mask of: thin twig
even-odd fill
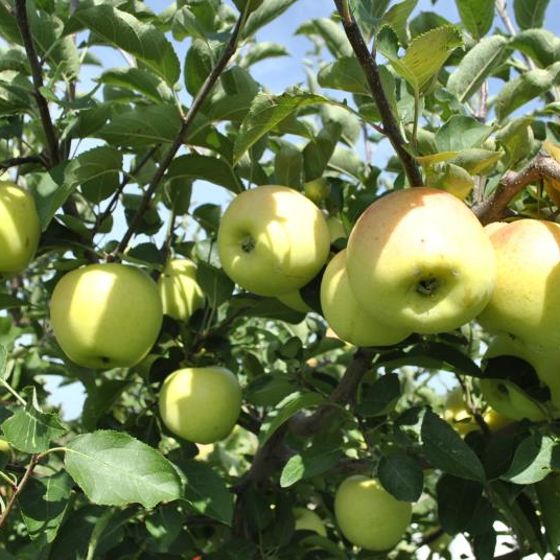
[[[24,45],[28,60],[30,64],[34,88],[34,95],[37,103],[44,132],[46,137],[48,154],[51,166],[57,165],[60,161],[59,147],[58,143],[57,134],[52,121],[47,101],[40,91],[43,86],[42,70],[39,61],[35,48],[30,30],[27,14],[25,0],[15,0],[15,12],[17,23]]]
[[[125,173],[123,179],[114,194],[103,213],[97,216],[95,225],[92,231],[92,237],[97,234],[102,223],[112,214],[125,187],[130,183],[157,151],[160,147],[160,144],[158,144],[150,149],[146,155],[141,160],[134,169],[127,173]]]
[[[500,220],[504,214],[507,207],[510,201],[527,186],[545,178],[551,178],[560,181],[560,164],[551,157],[540,153],[519,172],[509,171],[505,173],[493,194],[490,197],[473,207],[473,211],[482,223],[486,224],[491,222]]]
[[[148,208],[152,198],[175,155],[184,142],[186,134],[203,103],[236,50],[241,29],[246,19],[248,9],[245,9],[239,17],[232,32],[230,39],[216,64],[196,95],[183,121],[177,136],[161,162],[144,195],[128,229],[113,254],[113,258],[125,251],[131,239],[141,222],[143,215]]]
[[[334,0],[337,9],[342,18],[342,23],[348,39],[364,72],[373,98],[379,111],[383,125],[383,130],[390,141],[402,164],[411,186],[421,186],[423,182],[420,170],[414,158],[407,149],[405,140],[401,133],[399,126],[383,88],[379,68],[376,62],[375,45],[370,52],[358,26],[348,6],[348,0]]]
[[[4,525],[10,513],[13,508],[18,497],[25,487],[33,473],[33,471],[38,462],[37,456],[33,455],[27,468],[21,480],[14,490],[7,504],[5,509],[0,517],[0,528]]]
[[[36,163],[40,164],[45,165],[45,161],[42,157],[37,155],[32,156],[16,157],[7,159],[1,162],[0,163],[0,169],[10,169],[8,168],[19,166],[30,163]]]

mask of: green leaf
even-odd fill
[[[215,40],[211,41],[204,39],[195,39],[187,52],[185,63],[185,70],[184,74],[187,91],[192,95],[196,95],[215,65],[223,48],[223,42]]]
[[[265,0],[259,8],[250,14],[242,31],[243,37],[248,37],[253,35],[261,28],[274,20],[286,11],[297,0]]]
[[[276,182],[281,185],[289,186],[298,189],[302,187],[303,173],[303,156],[301,151],[298,147],[291,143],[286,141],[282,141],[274,159],[274,170]]]
[[[467,528],[476,510],[477,505],[482,495],[483,486],[480,483],[445,474],[438,481],[436,488],[439,521],[447,534],[454,535],[467,530]]]
[[[291,457],[285,465],[282,471],[280,479],[280,485],[283,489],[289,487],[301,480],[312,478],[326,472],[341,462],[342,454],[339,450],[321,450],[318,452],[312,449],[301,454],[297,454]]]
[[[454,72],[450,75],[447,85],[448,89],[457,96],[462,104],[478,91],[485,79],[491,75],[491,74],[501,62],[508,44],[508,39],[499,35],[484,38],[473,47],[463,58]]]
[[[197,278],[198,282],[206,295],[210,306],[216,308],[231,297],[235,284],[226,275],[222,270],[204,262],[198,262]]]
[[[488,33],[491,28],[494,18],[495,4],[495,0],[455,0],[462,22],[465,27],[475,39],[479,39]]]
[[[544,20],[546,10],[549,4],[549,0],[514,0],[513,5],[516,21],[521,29],[525,29],[542,27]]]
[[[19,497],[18,502],[20,512],[30,538],[44,546],[54,541],[67,509],[71,490],[73,485],[71,478],[63,470],[51,476],[31,479]]]
[[[424,416],[421,429],[422,447],[424,453],[429,462],[435,467],[455,476],[477,481],[483,481],[485,476],[482,464],[474,452],[451,426],[434,413],[428,410]]]
[[[542,480],[551,472],[553,468],[557,469],[560,465],[560,447],[554,439],[548,436],[543,436],[537,433],[529,436],[522,441],[516,450],[511,464],[508,470],[501,478],[516,484],[533,484]]]
[[[18,407],[14,414],[2,423],[2,429],[6,438],[12,446],[21,451],[28,453],[38,453],[46,451],[52,441],[67,433],[67,428],[56,413],[43,413],[38,404],[35,389],[26,391],[27,397],[27,405]]]
[[[418,500],[422,493],[424,479],[422,469],[416,459],[402,452],[397,452],[390,455],[382,457],[378,467],[377,473],[380,481],[384,488],[398,500],[410,502],[414,502]]]
[[[8,355],[8,353],[5,347],[1,345],[0,346],[0,378],[3,378]]]
[[[353,53],[352,48],[341,25],[328,18],[319,18],[310,20],[301,25],[295,32],[296,35],[318,36],[324,41],[325,45],[331,54],[336,60],[342,57],[352,57]]]
[[[243,187],[239,179],[228,162],[219,158],[197,154],[188,154],[175,158],[170,166],[167,174],[167,178],[189,181],[194,180],[204,180],[217,185],[222,186],[235,193],[241,192]]]
[[[33,98],[33,88],[31,83],[28,78],[24,74],[10,70],[0,71],[0,115],[26,112],[30,112],[32,107],[31,102]]]
[[[416,6],[418,0],[405,0],[391,7],[384,15],[381,20],[379,27],[389,26],[394,31],[402,45],[406,46],[408,43],[408,38],[407,25],[409,17]]]
[[[543,480],[536,484],[535,488],[538,499],[540,513],[541,511],[542,524],[545,530],[545,536],[551,550],[558,550],[560,546],[560,510],[558,507],[558,502],[560,498],[560,494],[559,473],[552,473]]]
[[[367,417],[383,416],[390,413],[395,407],[401,395],[401,388],[398,375],[392,373],[388,373],[378,378],[371,386],[366,389],[357,409],[360,415]]]
[[[83,9],[78,9],[66,25],[65,34],[75,33],[85,28],[90,30],[105,41],[133,55],[143,62],[152,70],[165,79],[170,86],[176,83],[180,75],[180,66],[179,61],[171,43],[166,39],[164,34],[153,25],[140,21],[133,15],[107,4],[101,4],[96,6]]]
[[[267,59],[279,57],[288,56],[289,54],[286,48],[282,45],[274,42],[262,41],[254,45],[248,53],[244,57],[242,65],[247,67]]]
[[[277,96],[262,93],[256,96],[251,105],[249,112],[241,124],[234,146],[234,162],[238,162],[242,155],[267,133],[273,129],[285,119],[295,114],[299,109],[311,105],[330,102],[326,97],[297,90],[293,90]]]
[[[217,520],[227,525],[231,525],[233,516],[233,495],[226,486],[223,479],[207,464],[195,460],[181,462],[180,467],[186,478],[186,491],[185,496],[187,500],[195,510],[202,514]]]
[[[541,68],[549,66],[560,59],[560,39],[553,33],[545,29],[528,29],[515,35],[510,41],[510,47],[514,48],[528,56]]]
[[[511,122],[505,127],[497,132],[495,137],[498,144],[504,148],[506,152],[506,156],[504,156],[503,161],[508,168],[512,167],[518,162],[531,154],[534,149],[534,134],[531,125],[533,120],[530,116],[524,118],[516,119]]]
[[[465,149],[458,153],[451,161],[457,165],[461,166],[473,175],[483,175],[491,173],[503,155],[503,151],[495,151],[478,148],[468,148],[470,149]]]
[[[159,143],[170,143],[175,139],[180,129],[181,123],[179,112],[174,105],[147,105],[125,111],[114,116],[96,135],[111,144],[127,146],[135,149]]]
[[[544,69],[536,69],[525,72],[516,78],[508,82],[498,94],[495,100],[495,108],[498,119],[501,120],[526,103],[550,90],[551,87],[560,83],[560,61]]]
[[[460,151],[467,148],[472,148],[480,146],[488,137],[492,132],[492,128],[481,123],[478,120],[471,117],[460,115],[454,115],[437,130],[435,137],[436,147],[438,152],[453,151]]]
[[[174,466],[155,449],[137,440],[128,434],[109,430],[101,430],[95,432],[78,436],[68,444],[65,459],[65,465],[68,472],[92,502],[101,505],[123,506],[132,503],[140,503],[146,508],[151,508],[163,501],[171,501],[181,498],[182,494],[181,482]]]
[[[404,57],[400,59],[391,58],[390,62],[398,73],[407,80],[416,91],[423,92],[430,86],[434,77],[438,74],[446,60],[454,49],[462,45],[462,38],[459,29],[453,25],[436,28],[416,37],[410,44]]]
[[[334,89],[361,94],[370,95],[369,87],[363,70],[356,57],[352,56],[340,58],[322,67],[317,76],[318,82],[321,87]]]
[[[104,72],[99,79],[101,83],[124,88],[137,92],[145,96],[151,101],[157,103],[173,101],[173,94],[170,88],[160,79],[150,72],[137,68],[117,68]]]
[[[332,121],[327,123],[317,136],[308,143],[303,150],[304,166],[304,176],[305,182],[313,180],[322,176],[325,170],[339,140],[342,132],[342,126],[337,122]]]
[[[13,296],[4,293],[0,293],[0,309],[8,309],[20,307],[26,304],[25,303]]]
[[[303,392],[298,392],[293,393],[280,402],[274,411],[270,412],[262,425],[259,435],[259,441],[261,446],[265,444],[276,431],[279,428],[294,415],[301,410],[312,408],[325,403],[326,401],[325,397],[317,393]]]

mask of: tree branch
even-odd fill
[[[326,425],[337,412],[338,408],[347,404],[353,400],[360,382],[369,369],[373,358],[376,352],[374,350],[358,347],[340,382],[331,395],[328,403],[322,406],[314,413],[310,416],[302,418],[296,416],[290,423],[290,429],[295,433],[301,436],[309,436],[317,432]]]
[[[24,45],[28,60],[30,64],[34,88],[34,94],[38,107],[43,129],[45,134],[50,166],[56,166],[60,161],[59,146],[56,132],[51,117],[47,101],[40,91],[43,86],[42,71],[34,45],[29,25],[26,8],[26,0],[15,0],[15,12],[17,23]]]
[[[136,213],[128,229],[114,252],[113,258],[125,251],[131,239],[141,222],[143,215],[148,208],[151,200],[168,168],[177,152],[184,142],[185,137],[197,113],[236,50],[241,29],[247,17],[247,8],[240,15],[236,23],[229,40],[222,54],[214,67],[199,90],[183,120],[181,127],[177,136],[161,162],[144,195]]]
[[[381,116],[384,134],[388,137],[403,166],[409,182],[413,186],[421,186],[423,182],[420,170],[413,156],[407,151],[405,139],[402,135],[382,85],[379,69],[375,59],[375,45],[370,52],[358,26],[348,6],[348,0],[334,0],[338,11],[342,18],[342,23],[348,39],[365,75],[373,98]]]
[[[19,495],[23,490],[33,473],[33,471],[39,460],[37,455],[33,455],[29,463],[21,480],[14,490],[8,502],[4,511],[0,517],[0,528],[2,528],[15,504],[16,501]]]
[[[519,172],[509,171],[505,173],[493,194],[490,197],[473,207],[473,211],[484,225],[491,222],[500,220],[503,216],[506,209],[510,201],[528,185],[539,181],[545,178],[549,178],[560,181],[560,164],[551,157],[540,153]]]
[[[41,156],[25,156],[23,157],[18,157],[10,158],[0,162],[0,169],[5,170],[14,167],[30,163],[36,163],[40,164],[45,165],[45,162]]]

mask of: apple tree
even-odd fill
[[[445,1],[336,0],[328,7],[306,0],[179,0],[172,3],[119,0],[0,0],[0,560],[188,559],[439,558],[513,559],[557,554],[560,546],[560,229],[560,40],[544,23],[557,15],[550,0],[467,0]],[[274,65],[285,56],[293,33],[309,42],[305,81],[280,92],[257,80],[256,64]],[[83,388],[85,399],[80,417],[69,418],[50,400],[51,375]],[[290,30],[287,15],[300,3],[308,7],[307,20]],[[263,40],[278,17],[285,27],[284,44]]]

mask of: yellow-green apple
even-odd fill
[[[204,299],[204,295],[197,281],[196,276],[197,269],[195,263],[188,259],[175,259],[168,262],[158,280],[158,287],[163,307],[163,313],[177,320],[187,321],[196,310],[203,306]]]
[[[234,427],[240,414],[242,397],[240,385],[235,375],[229,369],[217,367],[182,368],[170,374],[163,383],[159,396],[159,411],[164,424],[174,434],[194,443],[207,444],[221,440],[228,436]]]
[[[97,369],[105,369],[119,367],[130,367],[140,362],[148,353],[157,339],[163,319],[162,306],[156,283],[141,270],[119,263],[90,264],[65,274],[55,286],[50,303],[50,319],[55,337],[65,354],[76,363],[82,366]]]
[[[331,244],[340,239],[346,239],[347,235],[346,230],[341,220],[334,216],[329,216],[326,221],[329,231]]]
[[[435,333],[456,328],[474,319],[487,304],[493,292],[496,277],[494,252],[489,239],[480,223],[468,207],[454,196],[443,191],[426,187],[395,191],[377,200],[360,216],[351,233],[348,242],[347,271],[352,289],[359,304],[381,321],[409,331],[421,333]]]
[[[234,198],[222,217],[218,233],[218,247],[220,257],[225,273],[241,287],[259,295],[275,297],[301,288],[317,275],[328,258],[330,244],[329,231],[324,217],[320,210],[302,194],[288,187],[269,185],[264,185],[245,191]]]
[[[293,290],[280,295],[276,298],[285,305],[290,308],[301,312],[306,313],[312,310],[305,302],[300,294],[299,290]]]
[[[484,361],[487,378],[481,380],[480,386],[483,397],[489,405],[503,415],[513,420],[520,420],[524,418],[534,421],[542,421],[548,418],[557,417],[560,412],[560,378],[558,374],[560,370],[560,350],[546,350],[539,347],[526,345],[521,339],[502,334],[495,337],[487,350]],[[549,388],[551,395],[551,401],[543,402],[535,400],[513,381],[515,378],[514,374],[520,375],[521,372],[511,372],[511,379],[507,377],[508,373],[504,368],[524,367],[523,361],[541,383]],[[504,360],[508,357],[517,358],[523,362],[509,362]],[[493,379],[495,369],[497,377]]]
[[[329,263],[322,278],[320,294],[323,313],[328,324],[340,338],[357,346],[383,346],[395,344],[405,339],[410,333],[407,329],[391,326],[382,322],[364,310],[363,306],[358,303],[351,289],[346,269],[347,250],[342,250]]]
[[[331,188],[328,182],[325,178],[318,178],[304,183],[304,195],[317,205],[319,205],[329,196]]]
[[[560,225],[552,222],[529,219],[522,219],[503,226],[491,233],[490,240],[495,250],[497,262],[497,278],[495,290],[487,306],[480,315],[479,320],[482,326],[489,331],[509,333],[522,339],[526,344],[553,349],[560,348],[560,264]]]
[[[15,183],[8,181],[0,181],[0,278],[4,276],[8,277],[23,271],[28,265],[34,256],[39,240],[41,231],[39,219],[33,198],[28,192],[18,187]]]
[[[373,551],[385,551],[394,547],[402,538],[411,521],[412,507],[410,503],[397,500],[383,488],[377,479],[372,479],[362,475],[354,475],[345,479],[336,491],[334,506],[336,521],[344,536],[354,545]]]
[[[297,507],[293,509],[295,521],[295,530],[303,530],[312,531],[326,538],[327,534],[325,526],[321,518],[315,512],[303,507]]]

